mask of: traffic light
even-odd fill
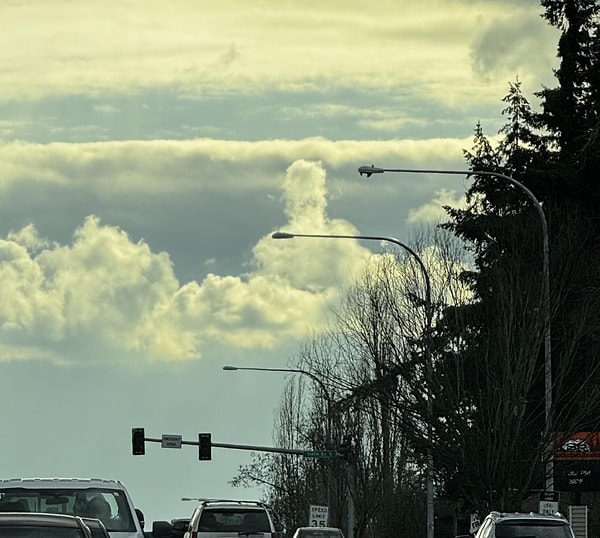
[[[132,428],[132,455],[145,455],[145,435],[144,428]]]
[[[211,460],[211,450],[212,446],[211,435],[210,433],[199,433],[199,460],[204,461]]]

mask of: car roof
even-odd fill
[[[531,512],[527,513],[513,512],[494,512],[496,511],[490,513],[488,517],[490,517],[497,521],[500,520],[518,520],[529,521],[533,520],[540,521],[558,521],[568,523],[562,514],[557,513],[552,515],[548,514],[542,514]]]
[[[124,489],[123,485],[120,481],[107,479],[93,478],[73,478],[56,477],[52,478],[22,478],[0,479],[0,488],[10,487],[29,488],[33,489],[38,488],[68,487],[72,489],[83,489],[92,487],[101,488]]]
[[[327,532],[334,531],[341,532],[341,529],[337,527],[315,526],[306,526],[304,527],[299,527],[295,530],[317,531],[329,531]]]
[[[253,500],[237,500],[233,499],[201,498],[193,499],[185,498],[181,500],[195,500],[199,502],[199,506],[207,508],[216,507],[227,507],[238,508],[242,507],[251,509],[254,508],[260,509],[267,508],[272,508],[269,504],[261,501]]]
[[[28,525],[32,525],[41,523],[50,524],[58,526],[75,527],[79,527],[79,520],[82,519],[75,516],[64,514],[41,513],[23,512],[0,512],[0,525],[17,522]]]
[[[307,533],[335,533],[343,535],[343,534],[340,528],[336,527],[309,526],[304,527],[298,527],[294,534],[297,534],[300,530],[300,532],[307,531]]]
[[[342,530],[338,527],[298,527],[297,531],[298,530],[304,530],[319,531],[323,530],[324,531],[337,531]]]

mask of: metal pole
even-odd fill
[[[306,370],[294,368],[272,368],[250,367],[242,367],[227,365],[222,370],[229,371],[243,370],[252,371],[281,372],[288,373],[296,373],[308,376],[319,385],[325,399],[327,407],[326,428],[325,434],[326,438],[327,449],[331,448],[332,413],[333,409],[331,396],[324,382],[316,375]],[[329,509],[331,502],[331,465],[328,465],[327,490],[327,504]],[[351,535],[349,538],[353,538]]]
[[[549,239],[547,220],[541,204],[532,192],[521,183],[510,176],[500,173],[488,171],[467,170],[407,169],[402,168],[392,169],[380,168],[373,166],[362,166],[358,168],[359,174],[369,177],[373,174],[378,174],[386,172],[442,174],[491,177],[505,180],[522,190],[530,199],[538,212],[541,224],[543,244],[543,286],[542,290],[544,337],[544,364],[545,372],[544,376],[545,386],[545,433],[549,443],[552,425],[552,367],[551,344],[551,319],[550,286]],[[554,477],[553,454],[550,450],[546,466],[545,489],[550,492],[554,491]]]
[[[332,403],[332,399],[326,386],[320,378],[314,374],[306,370],[293,368],[273,368],[251,367],[242,367],[227,365],[222,367],[224,371],[235,371],[239,370],[254,371],[279,372],[292,373],[297,373],[305,375],[309,377],[318,384],[326,400],[327,408],[326,440],[327,444],[331,444]]]
[[[305,234],[286,232],[273,232],[272,239],[290,239],[296,237],[371,240],[390,242],[399,246],[409,253],[418,263],[425,282],[426,333],[425,338],[425,361],[427,376],[427,409],[430,419],[432,418],[432,401],[430,387],[432,371],[431,340],[433,310],[431,298],[431,282],[429,274],[420,256],[406,244],[395,238],[384,236],[358,235],[320,234]],[[426,458],[426,493],[427,497],[426,516],[427,538],[434,538],[434,492],[432,452],[429,448]],[[432,429],[430,420],[428,420],[428,441],[432,442]],[[352,512],[354,518],[354,505]],[[351,490],[349,497],[351,501]]]

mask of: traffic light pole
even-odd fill
[[[181,448],[182,445],[188,445],[197,446],[201,449],[206,450],[212,447],[242,450],[256,451],[291,454],[307,456],[307,452],[305,450],[240,444],[224,443],[211,441],[210,434],[199,434],[199,441],[188,441],[181,439],[181,436],[171,435],[164,435],[160,438],[155,438],[145,437],[144,428],[134,428],[132,431],[132,447],[133,455],[145,455],[145,442],[160,443],[163,448]],[[210,449],[200,459],[205,460],[210,460]]]

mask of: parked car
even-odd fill
[[[342,530],[338,528],[332,527],[300,527],[296,529],[296,530],[292,538],[344,538]]]
[[[476,534],[476,538],[574,538],[574,534],[569,523],[564,517],[559,514],[555,515],[546,515],[531,513],[505,513],[493,511],[484,519]]]
[[[282,538],[283,526],[277,516],[269,505],[258,501],[198,499],[198,504],[194,510],[190,519],[188,528],[183,538],[237,538],[245,536],[261,536],[265,538]],[[153,538],[171,538],[173,534],[173,525],[169,522],[156,520],[153,524]]]
[[[2,512],[0,515],[0,536],[6,538],[93,538],[89,528],[80,517],[62,514],[33,513],[23,512]]]
[[[0,480],[0,511],[3,504],[17,503],[21,505],[23,511],[34,512],[46,512],[101,519],[111,538],[145,538],[143,532],[143,514],[135,508],[127,490],[121,482],[114,480],[67,478],[20,478]]]

